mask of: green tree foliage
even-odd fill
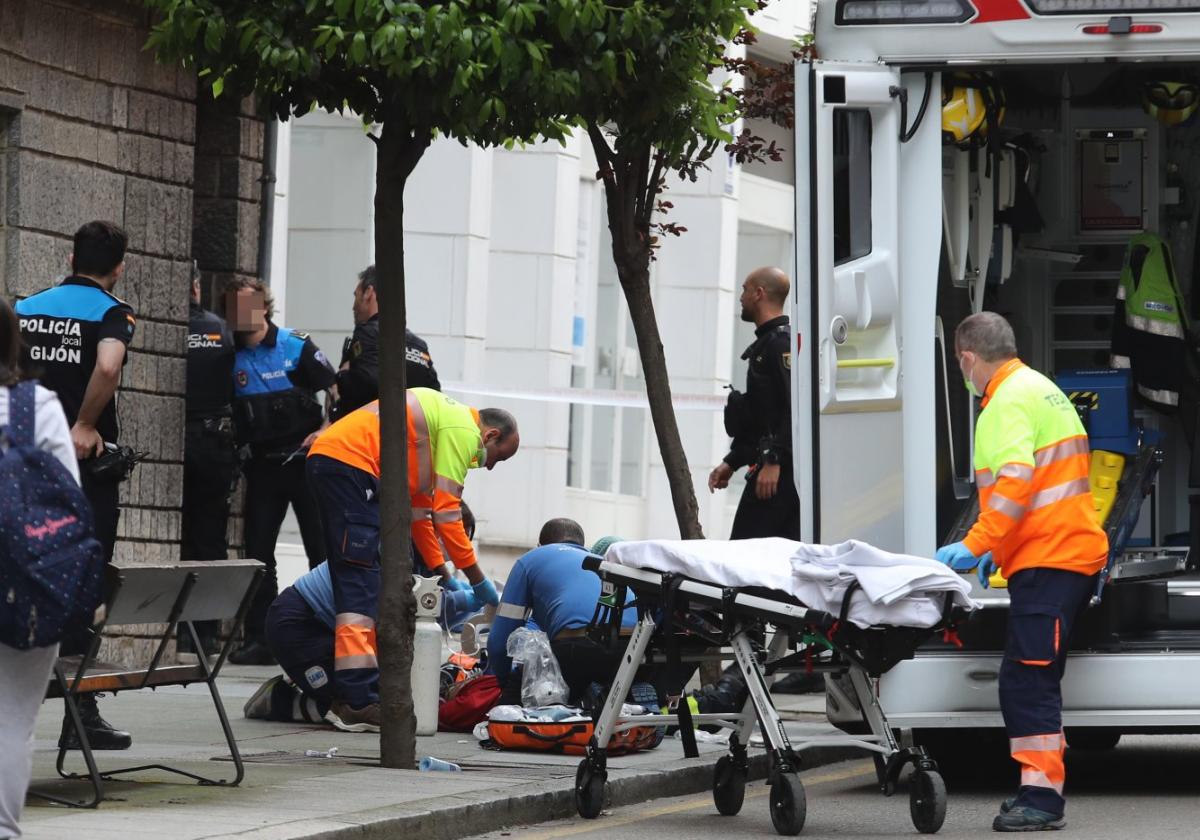
[[[408,561],[411,515],[407,491],[406,417],[403,343],[406,322],[403,243],[403,200],[406,181],[436,134],[486,145],[543,137],[565,138],[579,91],[579,73],[571,63],[550,61],[550,36],[557,34],[562,11],[585,6],[576,17],[581,26],[602,7],[599,3],[544,4],[511,0],[442,0],[436,3],[389,0],[144,0],[159,15],[148,44],[163,61],[182,61],[196,69],[203,85],[218,97],[257,93],[272,114],[284,119],[318,108],[358,113],[370,127],[377,152],[375,235],[381,317],[380,401],[382,432],[381,546],[382,576],[378,626],[383,726],[381,749],[384,766],[412,768],[415,762],[415,724],[410,686],[415,608]]]

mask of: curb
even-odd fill
[[[524,793],[502,797],[486,793],[459,794],[359,814],[331,815],[326,819],[260,829],[235,835],[240,840],[393,840],[397,837],[418,837],[422,840],[454,840],[519,825],[526,825],[576,816],[573,778],[530,786]],[[610,770],[605,808],[627,806],[651,800],[711,791],[715,763],[725,752],[679,761],[669,768],[656,770]],[[804,770],[862,757],[862,750],[832,746],[811,748],[802,752]],[[765,779],[768,767],[768,754],[762,750],[751,753],[749,780]],[[602,829],[603,818],[595,824]]]

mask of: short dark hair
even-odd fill
[[[258,277],[242,276],[235,276],[225,282],[223,289],[225,294],[232,292],[237,292],[242,289],[248,289],[263,293],[266,316],[270,320],[274,315],[274,300],[273,295],[268,285]],[[226,313],[227,317],[232,317],[232,313]]]
[[[4,298],[0,296],[0,386],[14,386],[23,379],[20,363],[22,352],[22,342],[18,319],[12,306]]]
[[[585,542],[584,532],[580,524],[570,518],[556,518],[548,521],[543,525],[539,534],[539,545],[549,545],[561,543],[566,543],[583,546]]]
[[[499,430],[501,434],[500,440],[506,440],[518,430],[516,419],[511,413],[506,410],[497,408],[485,408],[479,411],[481,425]]]
[[[121,264],[124,259],[128,241],[127,235],[121,227],[112,222],[97,220],[86,223],[75,232],[73,244],[73,271],[77,274],[98,277],[107,277]]]
[[[377,289],[377,274],[375,265],[371,264],[358,274],[359,287],[364,288]]]

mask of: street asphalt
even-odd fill
[[[1200,790],[1200,736],[1148,736],[1124,739],[1115,750],[1104,752],[1068,752],[1067,834],[1089,840],[1151,840],[1200,837],[1196,795]],[[768,810],[768,789],[763,781],[749,784],[742,812],[734,817],[719,816],[709,794],[682,796],[611,809],[594,821],[567,819],[480,835],[480,840],[552,840],[558,838],[641,840],[652,837],[727,840],[729,835],[775,837]],[[856,838],[910,838],[916,835],[909,816],[907,789],[902,785],[895,796],[887,799],[876,791],[873,765],[868,761],[854,761],[816,768],[803,774],[807,797],[807,819],[801,836],[810,840]],[[946,761],[949,801],[946,824],[937,836],[946,840],[995,836],[989,827],[1001,800],[1012,793],[1016,774],[1007,758],[993,746],[976,756],[970,748]]]

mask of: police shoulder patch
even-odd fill
[[[356,358],[362,355],[363,350],[362,346],[361,341],[355,341],[351,343],[350,351],[350,355]]]
[[[785,369],[790,370],[791,368],[791,352],[786,352],[782,354],[782,359],[783,365]]]

